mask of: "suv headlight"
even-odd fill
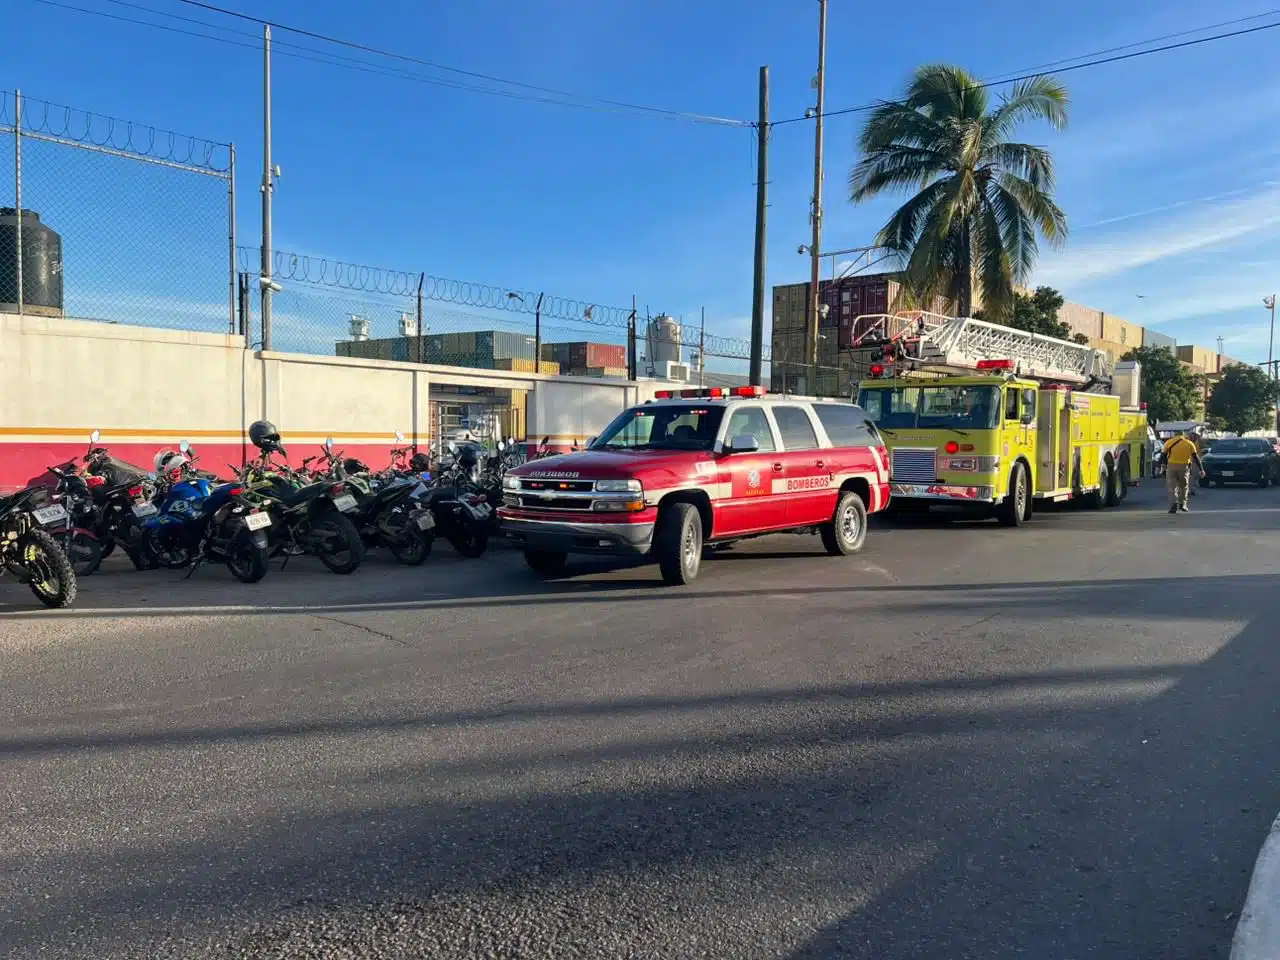
[[[626,492],[642,492],[642,487],[640,481],[635,479],[618,479],[616,480],[598,480],[595,484],[595,489],[599,492],[621,493]]]
[[[515,476],[504,476],[503,481],[503,490],[520,490],[520,479]]]

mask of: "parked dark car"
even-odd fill
[[[1264,438],[1223,438],[1215,441],[1211,449],[1203,456],[1204,474],[1201,479],[1201,485],[1207,487],[1213,484],[1250,483],[1263,487],[1280,482],[1280,455],[1271,441]]]

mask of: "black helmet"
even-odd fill
[[[474,466],[478,463],[478,452],[476,447],[471,444],[465,444],[459,450],[457,456],[457,461],[462,467],[467,468]]]
[[[259,420],[249,426],[249,438],[252,444],[265,452],[269,450],[278,449],[280,437],[279,431],[271,422],[264,420]]]
[[[412,471],[421,473],[429,471],[430,467],[430,460],[428,456],[420,451],[412,455],[409,464]]]
[[[368,471],[368,467],[362,462],[355,458],[345,458],[343,465],[344,469],[347,474],[356,474]]]

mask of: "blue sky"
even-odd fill
[[[368,74],[280,56],[274,65],[275,159],[285,169],[274,210],[277,247],[620,305],[629,301],[692,318],[705,306],[709,331],[744,336],[750,311],[754,164],[751,134],[740,129],[532,103]],[[1028,127],[1023,138],[1049,145],[1059,159],[1059,198],[1072,226],[1066,249],[1044,253],[1036,277],[1073,299],[1210,347],[1222,335],[1228,353],[1243,360],[1265,360],[1268,333],[1261,298],[1280,285],[1275,248],[1280,235],[1280,147],[1273,138],[1280,104],[1272,63],[1278,31],[1062,75],[1073,98],[1070,130],[1063,134]],[[458,5],[387,0],[361,5],[320,0],[225,0],[261,16],[475,71],[593,96],[729,117],[754,118],[758,66],[771,66],[773,119],[796,116],[812,103],[817,4],[798,0],[676,2],[672,0],[480,0]],[[241,242],[256,242],[261,139],[261,57],[255,51],[92,17],[28,0],[13,0],[6,13],[11,34],[44,39],[12,47],[0,85],[35,96],[237,144]],[[829,0],[828,106],[834,109],[896,94],[916,64],[954,61],[985,77],[1267,10],[1266,2],[1075,3],[1069,17],[1032,14],[1020,0],[993,0],[957,16],[955,4],[920,0],[904,25],[900,7]],[[806,239],[812,156],[812,125],[795,123],[776,129],[771,157],[769,284],[803,281],[807,262],[794,251]],[[827,249],[867,244],[893,207],[890,199],[853,208],[845,187],[859,116],[855,114],[827,122]],[[166,0],[129,1],[245,31],[255,29]],[[64,0],[80,6],[143,19],[147,15],[108,0]],[[202,195],[171,218],[197,223]]]

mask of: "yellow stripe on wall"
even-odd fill
[[[174,437],[192,439],[220,439],[227,438],[232,442],[239,442],[247,436],[242,430],[178,429],[169,430],[149,429],[99,429],[101,440],[164,436],[163,443]],[[323,441],[326,437],[333,436],[336,442],[340,440],[358,440],[383,441],[392,444],[397,442],[394,433],[355,432],[285,431],[282,435],[283,439],[312,440]],[[93,428],[56,427],[0,427],[0,436],[72,437],[88,440]],[[426,442],[428,435],[406,434],[406,442]]]

